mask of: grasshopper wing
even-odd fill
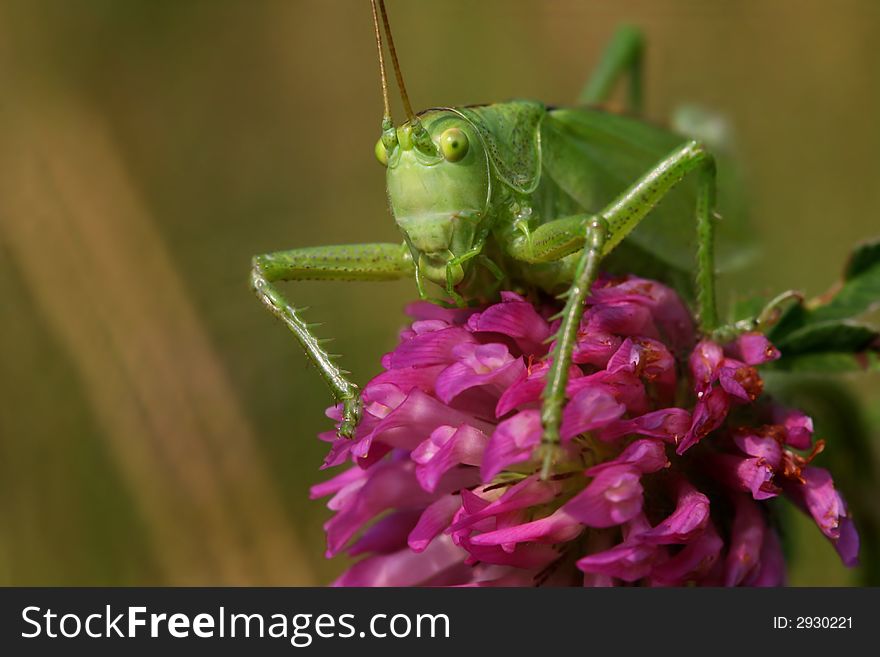
[[[541,144],[543,174],[551,176],[558,185],[588,212],[600,210],[688,138],[668,130],[634,118],[587,107],[552,109],[542,123]],[[696,267],[695,188],[694,181],[686,179],[642,222],[624,242],[621,256],[629,258],[646,254],[655,266],[660,265],[689,275]],[[717,261],[720,269],[729,269],[741,265],[749,250],[749,234],[740,191],[721,182],[719,192],[719,210],[724,219],[717,226]],[[722,182],[734,164],[725,158],[718,158],[719,178]],[[644,268],[634,265],[631,270],[642,272]]]

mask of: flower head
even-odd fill
[[[825,444],[813,441],[810,417],[767,400],[757,367],[781,354],[761,333],[746,333],[727,345],[696,337],[692,316],[674,291],[656,282],[634,277],[601,279],[594,285],[584,311],[568,382],[557,456],[551,477],[540,478],[541,404],[556,323],[548,319],[558,308],[536,304],[507,291],[500,302],[477,310],[449,310],[421,302],[408,307],[414,322],[402,332],[399,345],[382,359],[384,370],[364,388],[365,415],[353,440],[322,434],[331,445],[324,467],[348,465],[339,475],[312,488],[313,497],[331,496],[327,506],[336,513],[326,524],[328,554],[365,555],[337,580],[337,585],[466,585],[470,586],[547,585],[779,585],[785,581],[784,560],[765,500],[784,495],[812,517],[849,566],[857,560],[858,539],[846,504],[827,471],[810,464]],[[339,409],[331,408],[327,415],[339,421]]]

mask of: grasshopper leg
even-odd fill
[[[336,400],[343,404],[343,416],[339,431],[341,436],[352,437],[360,419],[362,410],[358,387],[347,378],[348,372],[340,368],[312,331],[312,327],[302,319],[300,310],[287,301],[275,284],[279,281],[325,280],[364,281],[396,280],[412,274],[413,268],[408,249],[399,244],[360,244],[296,249],[255,256],[252,263],[251,284],[258,297],[269,310],[287,326],[297,339],[310,362],[315,366]]]
[[[634,26],[624,25],[618,29],[605,49],[598,65],[578,98],[578,102],[589,105],[601,104],[607,101],[613,91],[616,84],[621,77],[628,74],[627,110],[637,114],[642,112],[642,63],[644,47],[644,39],[640,30]]]
[[[714,271],[714,233],[716,190],[714,158],[699,141],[688,141],[677,148],[644,174],[597,215],[606,221],[608,230],[602,253],[604,257],[631,232],[681,180],[691,173],[698,175],[698,187],[696,197],[697,251],[697,301],[700,326],[704,334],[710,334],[717,326]],[[533,230],[528,237],[516,234],[508,238],[504,246],[508,254],[516,259],[530,263],[542,263],[557,260],[583,249],[586,242],[584,226],[594,215],[578,214],[549,221]]]
[[[480,256],[483,246],[480,244],[469,251],[459,256],[453,258],[447,263],[445,275],[446,277],[446,291],[454,303],[458,307],[466,307],[467,304],[464,298],[455,290],[454,273],[456,268],[471,260]]]
[[[715,167],[713,156],[698,141],[689,141],[673,151],[635,182],[597,215],[582,214],[559,218],[541,225],[528,236],[517,235],[509,239],[505,246],[508,254],[517,259],[532,263],[552,262],[584,248],[563,314],[563,322],[557,335],[557,347],[543,395],[542,421],[545,431],[543,448],[545,456],[543,471],[546,477],[552,462],[553,446],[559,439],[558,433],[574,338],[581,308],[589,288],[584,286],[592,283],[600,260],[625,238],[682,179],[693,172],[699,177],[696,201],[698,315],[702,332],[709,336],[717,327],[714,270]],[[585,231],[585,225],[593,229]]]
[[[542,394],[542,407],[541,418],[544,431],[542,441],[543,458],[542,471],[542,478],[546,479],[549,475],[556,447],[559,442],[559,432],[569,370],[577,337],[577,333],[583,312],[584,303],[597,276],[608,229],[606,221],[601,217],[593,217],[587,224],[585,232],[585,248],[580,258],[570,287],[566,295],[567,299],[561,315],[562,322],[556,335],[556,340],[546,384]]]

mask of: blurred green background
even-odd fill
[[[302,584],[327,582],[344,564],[322,559],[324,504],[306,498],[326,448],[314,436],[330,426],[322,413],[330,398],[292,339],[253,299],[247,284],[250,255],[294,246],[398,239],[384,200],[384,171],[372,157],[382,111],[367,0],[0,0],[0,584]],[[880,5],[874,2],[753,1],[388,0],[396,41],[414,104],[425,107],[529,97],[557,104],[572,102],[613,28],[625,20],[643,27],[648,37],[647,108],[650,119],[662,120],[682,101],[696,102],[726,115],[734,129],[762,254],[747,270],[721,277],[726,299],[796,287],[818,295],[838,276],[852,242],[880,233]],[[392,346],[415,286],[404,284],[301,284],[288,290],[336,342],[359,381],[377,372],[379,356]],[[858,581],[809,522],[794,523],[793,584],[846,584]],[[877,427],[880,386],[875,374],[848,380]],[[876,517],[876,487],[847,492]]]

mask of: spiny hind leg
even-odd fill
[[[684,177],[692,173],[697,174],[696,215],[698,244],[697,261],[698,316],[703,335],[711,335],[717,327],[714,272],[715,167],[713,158],[699,142],[691,141],[674,150],[640,178],[595,217],[576,215],[560,218],[542,225],[528,236],[516,237],[504,245],[510,256],[529,263],[538,263],[557,260],[582,248],[586,249],[578,265],[573,285],[563,312],[563,323],[556,338],[557,346],[543,396],[544,450],[543,475],[548,476],[557,443],[569,367],[583,302],[596,275],[600,257],[606,255],[630,233]],[[583,231],[584,225],[594,227],[589,231]]]
[[[716,302],[714,260],[714,235],[716,215],[716,171],[714,158],[701,142],[688,141],[671,152],[634,183],[601,213],[608,223],[609,235],[605,248],[606,253],[612,249],[641,223],[665,196],[671,192],[685,177],[692,174],[696,176],[695,212],[697,244],[696,265],[697,311],[700,328],[704,335],[710,335],[718,326]]]
[[[317,338],[313,332],[314,325],[307,324],[301,317],[302,309],[298,309],[285,298],[274,283],[280,281],[323,280],[376,281],[400,279],[413,273],[411,257],[403,244],[357,244],[296,249],[256,256],[252,261],[251,285],[260,300],[295,335],[307,358],[316,368],[338,403],[343,405],[342,421],[338,433],[345,437],[352,437],[361,417],[362,407],[358,387],[348,379],[349,372],[339,367],[335,361],[336,356],[327,352],[323,345],[328,341]]]
[[[584,232],[585,248],[578,262],[571,285],[565,295],[566,303],[560,315],[562,320],[557,333],[546,384],[542,394],[541,416],[543,431],[541,450],[542,454],[542,478],[548,478],[560,437],[561,416],[566,394],[566,387],[578,330],[583,313],[583,307],[591,288],[597,277],[608,230],[606,221],[600,217],[594,217],[588,221]]]
[[[698,314],[702,334],[709,335],[717,326],[714,263],[714,232],[716,191],[714,158],[699,141],[689,141],[674,150],[643,175],[596,216],[603,218],[607,224],[607,236],[603,249],[603,256],[607,254],[635,229],[638,225],[677,184],[690,173],[698,176],[695,208],[697,241],[696,274]],[[542,263],[557,260],[581,249],[587,243],[583,228],[591,216],[582,214],[555,219],[543,224],[526,236],[515,236],[504,244],[507,255],[527,263]]]
[[[578,98],[579,103],[590,105],[605,103],[612,94],[617,83],[624,76],[628,76],[627,109],[632,113],[642,113],[642,78],[644,39],[641,30],[633,26],[625,25],[618,28],[603,53],[598,65]]]

